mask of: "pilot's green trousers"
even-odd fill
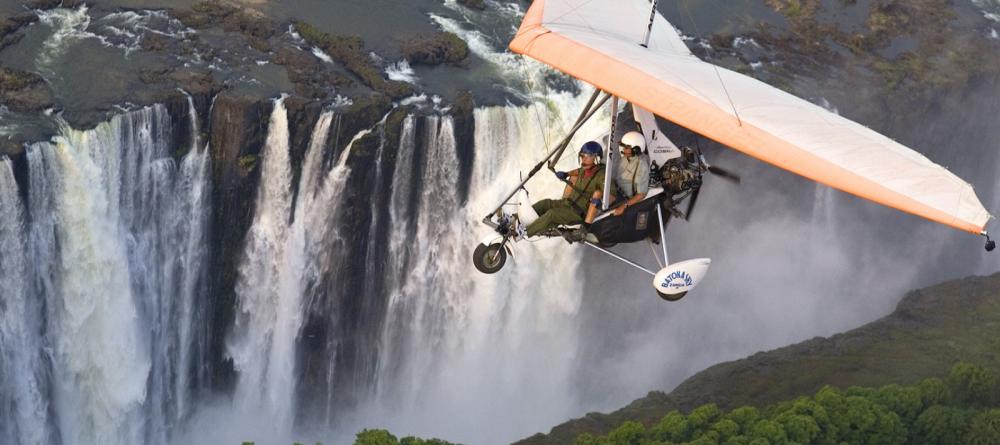
[[[549,229],[560,225],[579,224],[583,222],[583,218],[576,211],[568,200],[562,199],[558,200],[544,199],[533,204],[533,208],[540,217],[531,223],[525,228],[528,236],[534,236]]]

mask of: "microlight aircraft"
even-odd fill
[[[651,173],[650,190],[640,205],[630,206],[621,217],[612,214],[614,204],[605,199],[587,237],[582,242],[653,276],[652,286],[661,298],[675,302],[699,284],[706,274],[711,260],[702,258],[671,263],[667,251],[666,224],[672,216],[687,219],[696,201],[705,172],[738,181],[738,177],[707,162],[699,150],[675,145],[659,130],[657,116],[769,164],[856,196],[984,237],[988,252],[996,247],[984,228],[991,216],[968,183],[920,154],[868,128],[800,98],[749,77],[700,60],[687,47],[677,30],[656,11],[656,1],[638,0],[534,0],[509,46],[511,50],[539,61],[595,87],[595,91],[566,137],[542,159],[482,222],[496,231],[477,245],[472,260],[480,272],[495,273],[503,267],[514,243],[525,238],[522,227],[538,217],[527,201],[524,185],[547,165],[552,172],[572,137],[607,101],[611,99],[612,127],[604,142],[607,164],[604,195],[609,196],[615,173],[619,102],[630,102],[633,118],[645,138]],[[657,272],[609,250],[611,244],[644,241],[659,245],[662,261],[653,250],[660,267]],[[565,236],[573,227],[557,227],[538,236]],[[680,203],[687,201],[686,212],[679,211]]]

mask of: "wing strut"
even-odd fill
[[[548,163],[548,168],[553,171],[556,164],[569,144],[572,138],[575,134],[610,98],[610,94],[605,93],[603,98],[599,102],[597,99],[603,91],[599,89],[595,89],[595,91],[582,111],[574,125],[567,134],[554,149],[547,154],[546,157],[533,167],[528,174],[500,203],[495,210],[485,217],[484,222],[489,220],[492,215],[502,211],[502,206],[508,202],[524,185]]]

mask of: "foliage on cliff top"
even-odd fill
[[[707,403],[715,403],[722,409],[728,410],[747,405],[762,407],[816,392],[826,385],[844,388],[855,386],[879,387],[893,383],[911,385],[931,377],[945,375],[956,361],[979,363],[991,369],[1000,369],[1000,308],[1000,273],[987,277],[972,277],[944,283],[910,293],[904,297],[892,314],[862,327],[827,338],[817,338],[771,351],[758,353],[741,360],[715,365],[691,377],[668,394],[656,391],[611,414],[592,413],[557,426],[547,435],[538,434],[524,440],[520,444],[567,444],[582,433],[606,434],[626,421],[632,420],[653,426],[672,410],[690,410]]]
[[[388,80],[384,78],[380,70],[373,64],[366,51],[363,40],[356,36],[347,36],[325,33],[305,22],[297,21],[294,25],[296,30],[308,43],[321,49],[352,73],[360,78],[363,83],[374,90],[385,94],[395,99],[411,95],[413,91],[411,86],[403,82]]]
[[[626,421],[605,436],[595,436],[586,433],[576,437],[575,445],[725,444],[730,445],[767,444],[809,444],[835,445],[841,443],[899,445],[910,443],[957,444],[1000,444],[1000,409],[989,409],[1000,401],[995,373],[986,367],[960,362],[953,367],[946,381],[938,378],[929,378],[909,387],[892,384],[879,388],[853,387],[843,390],[827,386],[811,397],[802,397],[770,406],[762,410],[752,407],[741,407],[726,413],[713,404],[707,404],[693,410],[686,416],[678,411],[672,411],[648,428],[636,421]]]

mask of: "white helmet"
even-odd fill
[[[625,145],[633,147],[634,154],[639,154],[644,151],[646,146],[646,142],[644,136],[640,133],[636,131],[631,131],[622,136],[620,143],[621,145]]]

